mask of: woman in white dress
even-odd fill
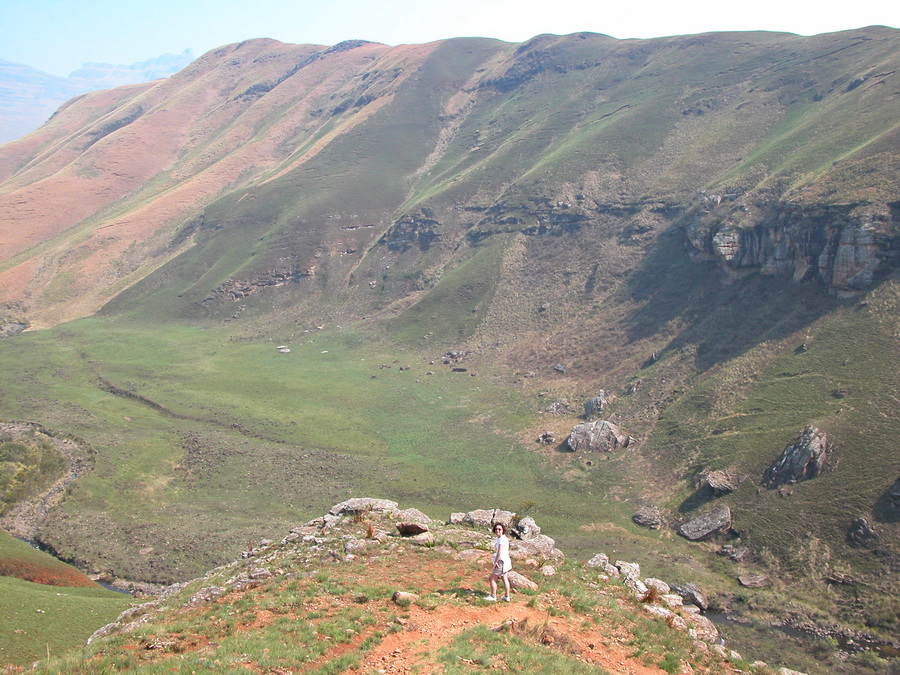
[[[494,544],[494,553],[492,559],[492,570],[488,578],[491,590],[491,594],[485,599],[490,602],[496,602],[497,584],[498,579],[502,579],[505,587],[505,595],[500,599],[505,602],[510,602],[510,583],[507,575],[511,570],[511,561],[509,551],[509,540],[506,534],[506,527],[501,523],[496,523],[493,527],[493,532],[497,535]]]

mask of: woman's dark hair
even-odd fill
[[[502,528],[503,532],[503,534],[506,534],[507,530],[506,526],[502,523],[498,522],[492,525],[492,531],[494,531],[498,526]]]

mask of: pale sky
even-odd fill
[[[87,62],[129,64],[191,48],[196,56],[222,45],[262,36],[290,43],[332,45],[347,39],[364,39],[388,44],[421,43],[454,37],[477,36],[520,42],[541,33],[567,34],[586,30],[619,38],[644,38],[713,31],[766,30],[810,35],[875,25],[900,26],[900,0],[819,1],[797,0],[757,0],[750,2],[715,0],[463,0],[0,0],[0,59],[25,64],[63,77]]]

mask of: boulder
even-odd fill
[[[715,625],[706,617],[700,614],[689,613],[684,615],[691,627],[689,633],[694,637],[705,642],[712,643],[718,642],[719,638],[719,633]]]
[[[779,457],[764,472],[761,483],[764,487],[775,488],[787,484],[791,484],[816,477],[820,472],[828,451],[827,436],[811,425],[807,425],[797,437],[786,446]]]
[[[422,512],[414,508],[408,508],[396,512],[395,516],[399,521],[414,522],[428,525],[432,523],[432,519]]]
[[[455,556],[458,560],[477,562],[483,561],[487,563],[490,561],[490,554],[484,550],[478,549],[465,549],[456,553]]]
[[[591,567],[599,567],[601,568],[610,563],[607,555],[602,553],[598,553],[586,562],[586,566],[587,565]]]
[[[436,541],[433,533],[426,531],[410,537],[408,541],[416,545],[428,547],[432,547],[435,545]]]
[[[398,506],[397,502],[381,499],[360,497],[350,499],[335,505],[329,510],[329,514],[333,516],[348,515],[357,515],[369,512],[393,512]]]
[[[655,578],[644,578],[644,584],[649,588],[654,588],[662,595],[670,593],[670,586],[665,582],[659,579]]]
[[[638,563],[633,563],[621,561],[616,561],[615,566],[621,573],[626,578],[630,577],[639,578],[640,574],[640,567]]]
[[[679,595],[687,602],[697,606],[702,610],[707,610],[709,606],[709,600],[705,593],[695,583],[688,583],[680,584],[670,583],[670,588]]]
[[[604,390],[600,390],[597,396],[593,397],[584,403],[584,414],[586,419],[591,419],[600,413],[603,408],[611,403],[613,399],[613,396]]]
[[[716,507],[706,514],[693,519],[679,527],[678,534],[692,541],[699,541],[707,539],[715,535],[726,531],[731,527],[732,521],[731,511],[727,505],[722,504]]]
[[[399,533],[404,536],[412,536],[427,532],[429,531],[429,527],[427,524],[413,521],[402,521],[395,524]]]
[[[879,536],[870,526],[866,518],[861,517],[852,521],[849,528],[847,536],[847,541],[849,545],[855,548],[871,548],[879,541]]]
[[[515,516],[512,512],[496,509],[478,509],[466,513],[459,522],[453,524],[465,524],[480,528],[490,530],[495,524],[500,523],[509,528],[511,523]],[[453,518],[454,513],[451,517],[451,523]]]
[[[623,584],[632,591],[633,595],[640,600],[645,599],[649,591],[647,587],[640,579],[635,576],[625,575]]]
[[[731,477],[727,471],[721,470],[714,470],[701,473],[701,487],[708,487],[715,497],[722,496],[730,493],[737,489],[737,481]]]
[[[637,525],[651,529],[659,529],[662,525],[662,516],[659,508],[652,505],[648,505],[640,508],[631,518]]]
[[[402,607],[407,607],[419,599],[419,595],[413,593],[401,591],[396,591],[392,597],[392,601],[396,604]]]
[[[531,517],[525,516],[518,521],[511,531],[513,535],[522,540],[527,540],[535,537],[541,533],[541,529]]]
[[[739,576],[738,580],[741,585],[745,587],[752,588],[764,587],[769,585],[769,580],[765,575],[759,574],[754,575],[747,575]]]
[[[519,590],[523,589],[532,590],[538,590],[538,585],[514,570],[507,573],[511,588]]]
[[[629,443],[629,437],[623,434],[618,426],[606,420],[600,420],[593,422],[587,422],[574,426],[567,440],[567,444],[571,451],[611,452],[619,448],[626,447]]]
[[[560,559],[565,556],[559,549],[555,548],[555,540],[545,535],[541,534],[522,541],[511,541],[510,554],[512,558],[521,559],[532,557],[536,557],[546,559]]]

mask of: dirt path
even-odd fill
[[[438,666],[437,653],[448,645],[463,631],[481,624],[491,629],[515,631],[514,624],[540,626],[546,621],[548,626],[542,643],[552,646],[554,634],[567,636],[571,641],[569,648],[575,647],[579,659],[606,668],[610,673],[633,675],[658,675],[665,672],[655,667],[649,667],[629,656],[626,650],[615,644],[615,637],[605,636],[598,631],[574,631],[565,619],[548,617],[548,613],[528,606],[521,597],[508,604],[482,605],[463,607],[443,606],[430,610],[411,605],[408,619],[404,620],[403,630],[389,635],[368,655],[359,668],[360,673],[376,673],[399,674],[430,672],[429,665]]]

